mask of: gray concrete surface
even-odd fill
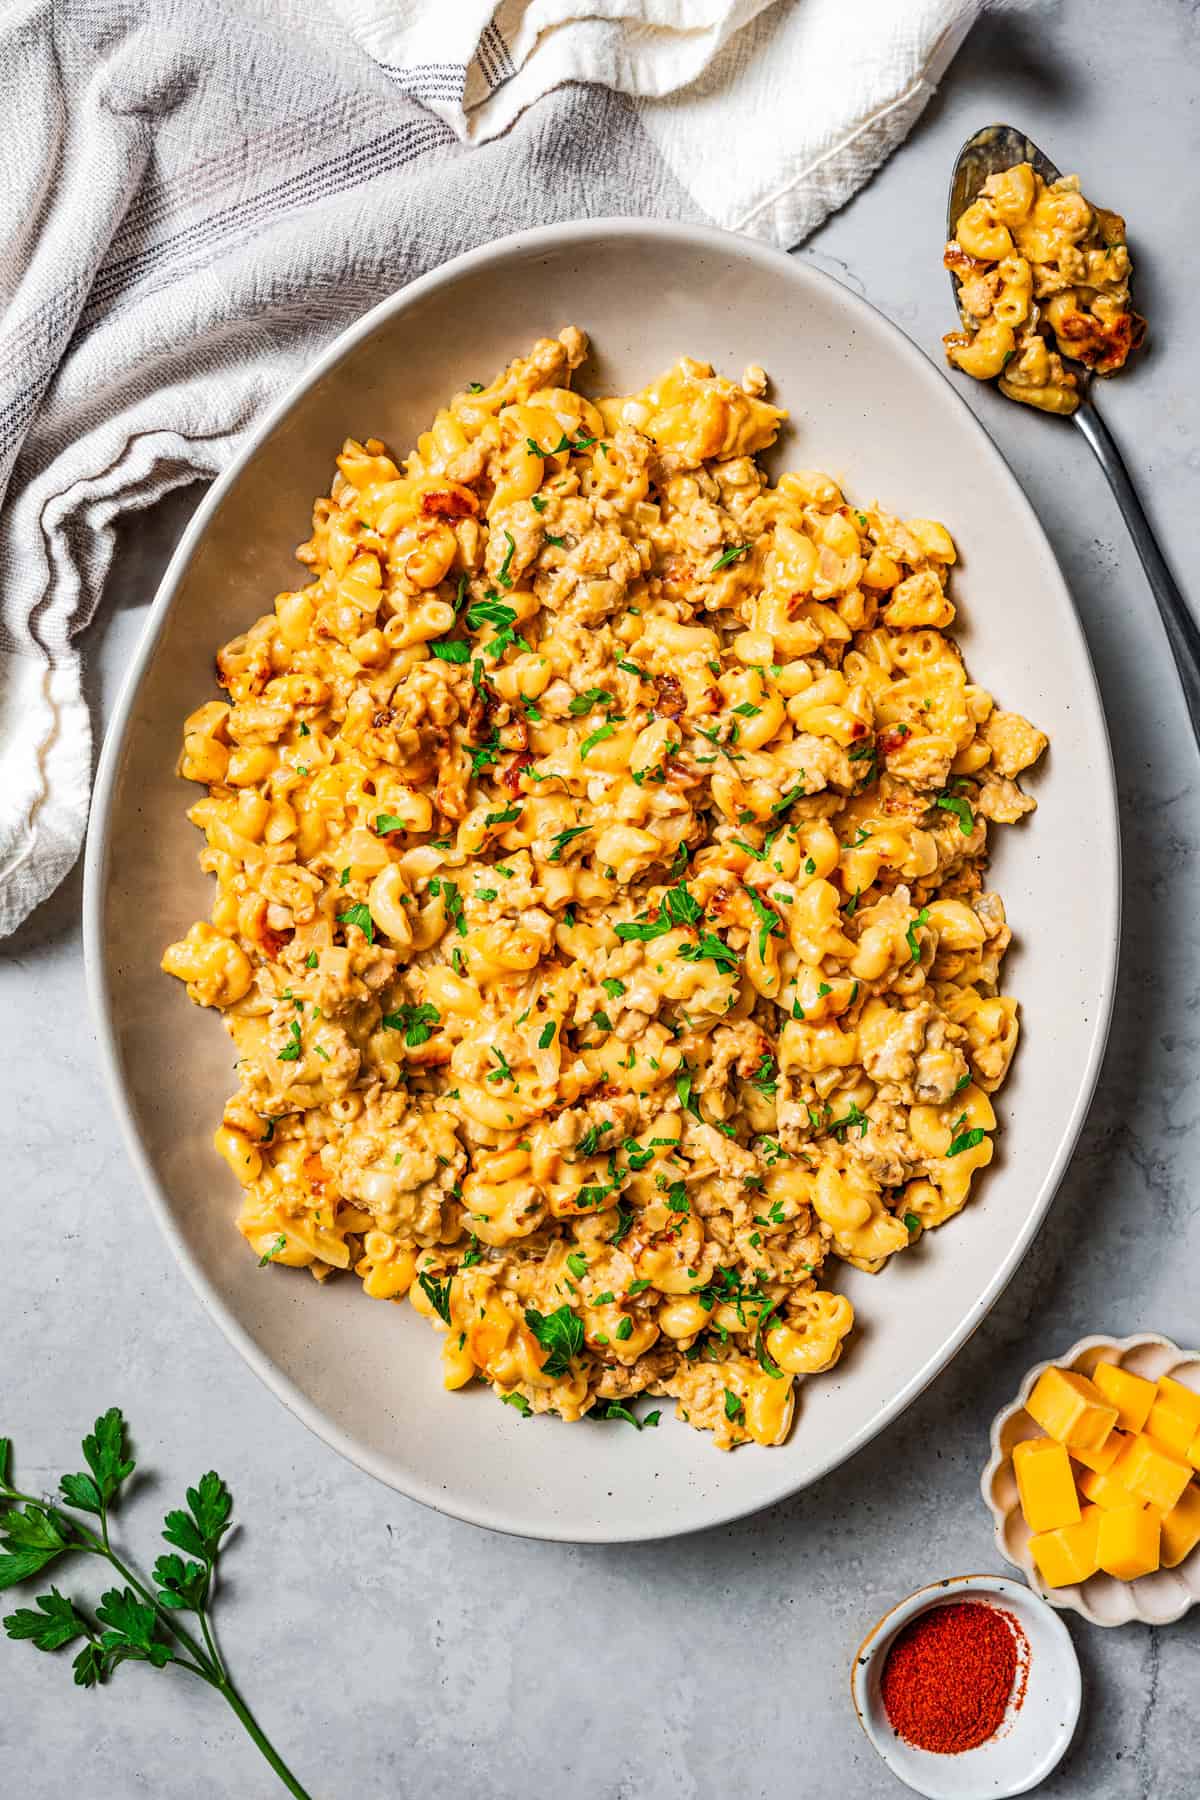
[[[431,1513],[382,1489],[313,1439],[259,1385],[202,1314],[154,1227],[120,1145],[96,1068],[82,984],[78,873],[0,953],[5,1248],[0,1263],[0,1429],[14,1436],[25,1483],[37,1487],[77,1464],[77,1439],[101,1407],[122,1403],[153,1476],[130,1511],[129,1541],[150,1554],[161,1510],[207,1466],[227,1474],[242,1523],[219,1616],[230,1661],[267,1729],[319,1800],[563,1794],[594,1800],[791,1800],[792,1795],[888,1800],[904,1791],[873,1757],[847,1703],[847,1663],[866,1626],[897,1597],[942,1572],[1001,1568],[976,1487],[988,1421],[1028,1365],[1088,1331],[1152,1329],[1200,1342],[1198,1056],[1200,787],[1196,755],[1148,592],[1100,476],[1078,435],[976,390],[968,396],[1032,496],[1076,594],[1105,695],[1120,782],[1126,868],[1123,969],[1110,1050],[1083,1142],[1045,1228],[1004,1299],[952,1366],[893,1429],[810,1493],[729,1529],[657,1547],[573,1548],[502,1539]],[[1194,300],[1200,211],[1200,10],[1183,0],[1070,0],[984,21],[966,44],[909,145],[802,253],[880,306],[932,355],[948,322],[948,293],[938,263],[945,178],[960,140],[997,116],[1019,121],[1100,199],[1126,212],[1153,348],[1104,400],[1178,572],[1200,605],[1193,536],[1200,457]],[[15,1800],[255,1797],[281,1791],[220,1701],[186,1677],[124,1668],[106,1693],[75,1692],[66,1662],[0,1641],[0,1787]],[[1165,1630],[1072,1628],[1085,1674],[1085,1713],[1074,1748],[1042,1792],[1059,1800],[1194,1800],[1199,1791],[1200,1614]],[[92,694],[103,717],[192,493],[132,521],[90,649]],[[1063,870],[1087,905],[1087,877],[1063,844]]]

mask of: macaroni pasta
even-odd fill
[[[1000,389],[1010,398],[1057,414],[1072,414],[1081,402],[1077,377],[1064,367],[1063,357],[1076,360],[1103,375],[1119,370],[1144,337],[1145,321],[1130,308],[1131,265],[1122,216],[1087,202],[1074,175],[1047,185],[1027,162],[988,177],[977,200],[958,217],[955,237],[946,247],[944,263],[959,279],[960,307],[974,328],[944,337],[949,362],[979,379],[998,378]]]
[[[791,1424],[796,1379],[835,1365],[852,1322],[851,1304],[824,1284],[831,1257],[873,1271],[958,1210],[992,1153],[993,1103],[1017,1043],[1016,1005],[997,988],[1009,932],[1000,899],[982,886],[988,828],[1033,808],[1015,780],[1047,740],[970,680],[951,637],[953,543],[941,524],[849,504],[827,475],[796,471],[770,487],[756,461],[786,416],[767,402],[761,369],[734,384],[689,358],[635,396],[591,402],[569,386],[587,343],[571,328],[443,409],[401,467],[377,440],[347,441],[300,558],[310,578],[217,655],[221,697],[186,719],[181,774],[207,789],[188,815],[204,833],[215,906],[162,960],[198,1003],[220,1009],[237,1048],[240,1081],[215,1141],[245,1191],[239,1226],[262,1261],[357,1275],[372,1298],[409,1301],[442,1332],[446,1386],[482,1379],[522,1412],[627,1416],[635,1395],[667,1396],[720,1446],[781,1443]]]

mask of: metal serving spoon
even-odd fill
[[[1177,668],[1194,736],[1200,748],[1200,630],[1166,563],[1119,450],[1092,400],[1093,374],[1083,364],[1070,363],[1078,379],[1081,401],[1072,418],[1100,463],[1146,573]],[[949,193],[948,238],[953,238],[958,217],[977,197],[985,180],[991,175],[1027,161],[1047,184],[1060,179],[1060,172],[1034,143],[1011,125],[997,124],[982,129],[965,142],[956,160]],[[959,282],[951,271],[956,307],[965,325],[971,323],[961,309]]]

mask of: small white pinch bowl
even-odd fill
[[[1075,1733],[1083,1693],[1075,1648],[1064,1624],[1029,1587],[1006,1577],[977,1574],[949,1578],[919,1589],[877,1621],[858,1649],[851,1673],[852,1699],[859,1722],[882,1761],[897,1778],[929,1800],[1001,1800],[1030,1791],[1044,1781],[1062,1759]],[[966,1599],[995,1605],[1016,1617],[1028,1644],[1027,1665],[1019,1665],[1013,1700],[1017,1698],[1023,1673],[1027,1682],[1019,1705],[1011,1704],[998,1732],[975,1749],[949,1754],[924,1751],[898,1737],[888,1720],[880,1689],[887,1656],[895,1637],[913,1618],[935,1607]]]
[[[1100,1336],[1084,1337],[1062,1354],[1032,1367],[1025,1377],[1015,1401],[997,1413],[991,1427],[992,1454],[981,1476],[982,1495],[993,1516],[995,1540],[1001,1553],[1055,1609],[1075,1611],[1091,1623],[1108,1627],[1138,1621],[1155,1627],[1177,1621],[1200,1599],[1200,1545],[1174,1569],[1163,1569],[1129,1583],[1100,1571],[1083,1583],[1051,1589],[1042,1582],[1029,1549],[1030,1533],[1020,1508],[1012,1458],[1013,1447],[1024,1439],[1044,1435],[1024,1407],[1038,1377],[1051,1365],[1090,1375],[1099,1361],[1114,1362],[1152,1381],[1167,1374],[1200,1392],[1200,1352],[1183,1350],[1160,1334],[1142,1333],[1119,1339]]]

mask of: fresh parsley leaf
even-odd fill
[[[585,737],[580,746],[580,760],[585,760],[591,749],[601,742],[615,735],[615,727],[610,723],[606,722]]]
[[[963,796],[947,792],[937,796],[935,803],[937,807],[953,814],[957,817],[960,830],[964,836],[970,836],[974,828],[974,815],[967,799]]]
[[[569,1253],[566,1259],[566,1265],[576,1279],[581,1281],[586,1273],[588,1265],[586,1256],[578,1252]]]
[[[395,815],[381,813],[377,815],[374,828],[377,835],[382,836],[395,831],[402,831],[406,829],[405,821]]]
[[[583,716],[598,706],[608,708],[615,704],[615,699],[611,692],[602,688],[592,687],[572,698],[567,711],[573,716]]]
[[[745,1409],[743,1400],[732,1390],[724,1388],[724,1408],[727,1419],[736,1422],[741,1422],[744,1418]]]
[[[919,959],[921,952],[921,947],[916,935],[917,928],[928,924],[929,912],[927,907],[922,907],[906,930],[906,939],[910,950],[911,960],[915,961]]]
[[[357,927],[363,934],[368,944],[374,943],[374,924],[368,903],[360,902],[350,907],[345,913],[336,915],[337,922]]]
[[[564,1304],[546,1316],[532,1307],[525,1310],[525,1322],[539,1344],[547,1354],[542,1366],[542,1373],[552,1380],[560,1379],[568,1373],[572,1359],[582,1351],[584,1343],[584,1328],[582,1320],[570,1305]]]
[[[903,1217],[903,1222],[910,1236],[914,1235],[920,1228],[921,1222],[918,1216],[912,1212],[906,1212]]]
[[[705,932],[700,935],[698,942],[682,945],[676,953],[680,959],[691,962],[707,959],[712,960],[721,972],[734,972],[739,966],[739,956],[715,933]]]
[[[675,1086],[680,1105],[683,1110],[690,1113],[698,1119],[702,1117],[697,1099],[693,1097],[693,1071],[685,1062],[677,1075]]]
[[[381,1022],[385,1028],[403,1032],[405,1046],[415,1048],[429,1041],[433,1034],[432,1028],[441,1022],[440,1013],[431,1003],[409,1004],[405,1003],[395,1011],[383,1015]]]
[[[746,887],[745,891],[749,898],[753,909],[759,921],[758,952],[760,958],[765,957],[768,939],[774,935],[783,936],[783,923],[774,909],[766,905],[754,889]]]
[[[287,1239],[285,1234],[280,1233],[264,1253],[258,1260],[258,1266],[262,1268],[272,1263],[279,1254],[287,1248]]]
[[[627,1316],[622,1318],[615,1331],[615,1337],[620,1341],[626,1341],[633,1335],[633,1320]]]
[[[508,588],[512,587],[512,578],[510,573],[513,556],[515,552],[515,541],[510,531],[505,530],[503,534],[507,545],[503,561],[498,573],[498,578],[502,585]]]
[[[607,1133],[612,1131],[613,1125],[606,1121],[596,1125],[589,1126],[580,1138],[576,1147],[579,1155],[585,1157],[595,1154],[599,1146],[601,1137]]]
[[[601,984],[610,1000],[626,994],[626,985],[617,978],[603,978]]]
[[[960,1132],[956,1129],[964,1122],[966,1116],[964,1113],[952,1129],[955,1133],[945,1153],[947,1157],[954,1157],[965,1151],[976,1147],[986,1136],[985,1130],[977,1126]]]
[[[442,1280],[426,1272],[419,1272],[418,1283],[437,1313],[447,1325],[451,1325],[450,1302],[450,1293],[453,1276],[449,1274]]]
[[[591,828],[587,824],[564,829],[552,838],[552,847],[548,860],[553,863],[559,862],[566,846]]]
[[[486,814],[484,822],[486,826],[511,823],[519,818],[523,809],[521,804],[515,804],[501,810]]]
[[[303,1053],[303,1049],[299,1024],[294,1018],[288,1025],[289,1040],[278,1053],[277,1060],[283,1062],[299,1061]]]
[[[523,1394],[515,1391],[501,1396],[502,1403],[513,1407],[520,1413],[523,1418],[528,1418],[533,1415],[533,1410],[528,1400]]]
[[[466,640],[454,639],[431,640],[429,647],[433,657],[451,664],[465,664],[471,657],[471,646]]]
[[[557,1029],[557,1021],[549,1021],[543,1028],[538,1039],[538,1047],[542,1049],[549,1048],[553,1042]]]
[[[748,542],[740,545],[731,546],[722,553],[711,566],[710,573],[715,573],[735,562],[748,553],[753,546]]]

